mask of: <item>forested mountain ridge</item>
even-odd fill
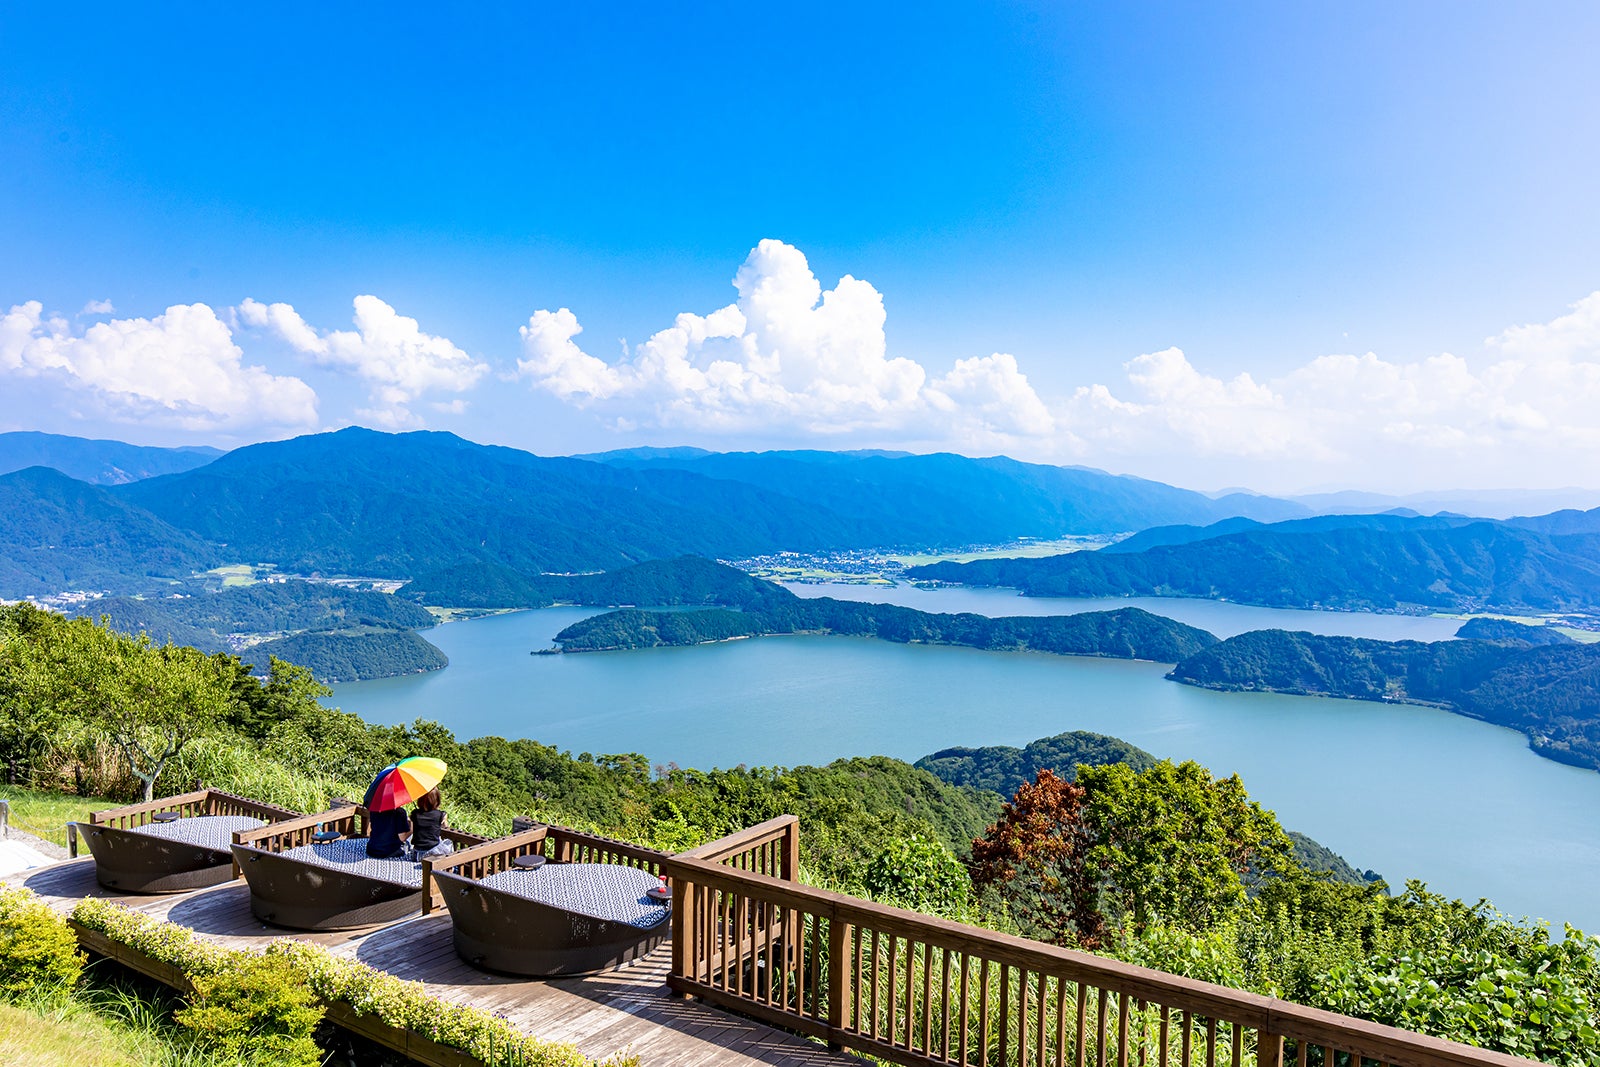
[[[78,480],[101,485],[116,485],[203,466],[223,454],[220,449],[198,446],[167,448],[132,445],[117,441],[89,439],[31,431],[0,433],[0,475],[36,466],[52,468]]]
[[[105,488],[79,481],[50,468],[34,467],[0,476],[0,597],[13,598],[54,593],[67,589],[104,589],[119,591],[145,587],[162,580],[179,579],[222,562],[218,547],[121,499]]]
[[[1226,690],[1257,690],[1433,704],[1524,732],[1537,753],[1562,762],[1600,769],[1600,645],[1570,643],[1536,646],[1524,643],[1464,639],[1429,643],[1411,641],[1389,642],[1267,629],[1238,635],[1180,661],[1168,677],[1187,684]]]
[[[1511,522],[1377,517],[1355,524],[1315,520],[1248,529],[1183,543],[1155,544],[1142,551],[1075,553],[1038,559],[984,560],[966,564],[942,563],[910,569],[909,577],[981,585],[1014,586],[1031,595],[1078,596],[1164,595],[1220,598],[1275,607],[1317,607],[1368,610],[1419,608],[1454,611],[1494,610],[1544,612],[1600,612],[1600,533],[1546,533]]]
[[[308,668],[322,682],[333,684],[444,668],[449,661],[441,651],[413,631],[435,626],[436,618],[418,604],[384,593],[300,580],[260,582],[216,591],[198,590],[186,595],[142,598],[112,597],[89,601],[77,613],[92,619],[106,618],[113,630],[130,635],[145,634],[157,643],[169,642],[197,648],[209,653],[235,651],[260,674],[266,673],[272,655]],[[236,649],[235,635],[249,635],[256,642]]]
[[[585,457],[609,465],[639,470],[673,469],[749,484],[809,502],[870,528],[890,518],[899,529],[917,531],[917,541],[948,545],[1007,542],[1021,536],[1044,538],[1135,530],[1163,523],[1212,521],[1243,514],[1269,521],[1307,514],[1304,506],[1268,497],[1235,494],[1219,499],[1160,483],[1087,468],[1028,464],[1002,456],[977,459],[951,454],[909,455],[904,453],[791,451],[723,453],[701,453],[690,450],[628,450]],[[859,544],[900,544],[892,527],[882,536]]]

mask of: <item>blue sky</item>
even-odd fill
[[[350,424],[434,428],[547,453],[678,442],[720,448],[889,446],[1081,463],[1207,488],[1244,483],[1264,490],[1593,485],[1600,439],[1600,146],[1600,7],[1443,4],[1365,5],[841,6],[773,13],[743,6],[581,8],[519,4],[486,11],[308,6],[11,9],[0,31],[0,314],[0,428],[223,446]]]

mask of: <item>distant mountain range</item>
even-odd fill
[[[1106,550],[1031,559],[983,560],[965,564],[940,563],[908,570],[910,578],[1018,588],[1031,595],[1096,597],[1142,595],[1206,597],[1268,606],[1354,609],[1600,613],[1600,509],[1498,521],[1457,517],[1327,516],[1263,525],[1238,517],[1209,527],[1180,526],[1147,530]]]
[[[39,432],[26,431],[0,433],[0,475],[36,466],[50,467],[78,480],[100,485],[118,485],[157,476],[190,470],[209,463],[223,454],[222,450],[201,446],[169,448],[137,446],[111,440],[94,440]]]
[[[1242,494],[1218,500],[1171,486],[1094,471],[954,456],[808,452],[716,454],[685,450],[634,450],[581,459],[540,457],[513,449],[478,445],[446,433],[391,434],[351,429],[238,448],[196,468],[111,486],[93,485],[38,466],[0,476],[0,596],[45,595],[72,588],[136,593],[224,562],[271,563],[292,572],[407,578],[460,566],[500,567],[520,575],[607,570],[644,560],[694,554],[729,560],[785,551],[817,553],[873,547],[946,548],[1075,534],[1121,532],[1157,524],[1213,522],[1236,514],[1271,520],[1303,511],[1298,505]],[[34,436],[60,445],[64,466],[92,442]]]

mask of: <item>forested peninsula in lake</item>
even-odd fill
[[[1559,761],[1600,770],[1600,644],[1581,644],[1556,637],[1556,643],[1532,643],[1550,640],[1548,629],[1509,624],[1527,635],[1468,624],[1461,640],[1426,643],[1412,641],[1392,642],[1274,630],[1248,632],[1218,643],[1178,663],[1169,677],[1184,683],[1222,690],[1254,690],[1431,704],[1524,732],[1535,752]],[[1470,639],[1472,633],[1506,634],[1495,640]]]

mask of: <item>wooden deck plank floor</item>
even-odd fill
[[[248,890],[243,882],[168,896],[124,895],[97,885],[92,858],[81,858],[0,879],[3,883],[24,885],[64,913],[83,897],[104,897],[183,926],[222,946],[259,951],[272,941],[287,938],[312,942],[403,979],[423,982],[431,995],[501,1014],[520,1030],[546,1039],[572,1041],[584,1054],[598,1059],[624,1052],[636,1053],[644,1067],[769,1064],[784,1067],[830,1067],[868,1062],[699,1002],[671,998],[666,985],[671,943],[622,969],[590,978],[533,980],[491,974],[469,967],[454,951],[448,914],[438,913],[354,932],[304,933],[264,925],[250,913]]]

